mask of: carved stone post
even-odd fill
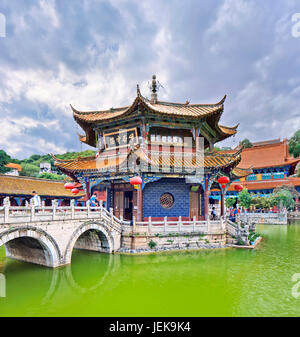
[[[90,216],[90,200],[88,200],[86,201],[87,213],[87,218],[91,217]]]
[[[168,232],[167,231],[167,217],[164,217],[164,233]]]
[[[110,208],[110,215],[111,221],[111,225],[113,225],[113,208]]]
[[[182,216],[179,216],[179,230],[178,228],[179,232],[181,232],[182,224]]]
[[[56,214],[57,202],[56,200],[52,200],[52,220],[55,220],[56,218]]]
[[[70,202],[71,210],[71,219],[74,219],[75,217],[75,200],[73,199],[72,198]]]
[[[103,206],[103,200],[100,200],[100,218],[102,218]]]
[[[35,219],[35,207],[32,203],[31,206],[31,215],[30,220],[32,223]]]
[[[3,203],[4,201],[4,223],[7,223],[9,220],[9,215],[10,201],[9,197],[5,197]]]
[[[148,225],[148,233],[151,234],[152,232],[152,220],[150,215]]]

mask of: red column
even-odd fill
[[[206,178],[205,181],[204,199],[204,212],[205,220],[209,219],[208,218],[209,204],[208,187],[208,178]]]
[[[89,186],[89,181],[87,181],[86,186],[86,199],[89,200],[90,199]]]
[[[224,200],[225,192],[225,188],[221,188],[221,216],[224,216],[225,212],[225,204]]]
[[[142,221],[143,213],[143,196],[142,185],[140,185],[138,190],[137,191],[137,221]]]

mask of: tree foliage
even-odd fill
[[[249,148],[253,147],[253,145],[250,141],[250,140],[246,138],[239,143],[245,147],[243,148]]]
[[[55,172],[57,171],[57,174],[53,173],[53,175],[49,176],[44,175],[40,175],[40,177],[47,179],[63,180],[65,176],[60,174],[54,166],[54,162],[50,154],[41,155],[37,154],[34,154],[27,158],[21,160],[12,158],[3,150],[0,150],[0,173],[5,173],[10,170],[4,166],[9,162],[20,164],[23,170],[20,173],[21,176],[27,176],[38,177],[40,170],[40,163],[46,162],[51,164],[51,170]],[[60,154],[54,155],[60,159],[74,159],[78,157],[78,156],[82,157],[86,157],[90,156],[95,155],[96,151],[90,150],[79,152],[68,152],[64,154]]]
[[[239,191],[238,197],[239,205],[247,209],[250,207],[251,203],[251,194],[249,193],[247,188],[244,188],[240,193]]]
[[[273,196],[274,204],[280,208],[284,207],[288,210],[293,210],[295,206],[295,202],[293,198],[293,195],[290,190],[284,187],[283,187],[280,189],[273,193]]]
[[[38,178],[44,179],[59,180],[63,180],[67,177],[64,175],[57,174],[46,172],[42,172],[44,173],[39,174]]]
[[[230,198],[226,198],[225,203],[226,207],[229,208],[229,207],[233,207],[236,201],[236,198],[234,197],[228,197]]]
[[[5,167],[5,165],[9,163],[10,161],[11,163],[11,158],[4,150],[0,150],[0,173],[2,173],[2,174],[7,172],[11,169]]]
[[[299,157],[300,155],[300,130],[297,130],[294,135],[289,139],[289,150],[290,154],[291,154],[295,157]]]
[[[19,174],[22,176],[26,176],[37,177],[39,173],[39,167],[36,166],[32,164],[26,163],[21,163],[22,170]]]
[[[263,209],[266,208],[270,208],[274,206],[274,200],[272,196],[268,197],[254,196],[252,196],[251,203],[251,205],[255,206],[255,208],[259,208]]]

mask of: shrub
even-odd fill
[[[244,241],[242,239],[238,239],[236,243],[236,245],[242,245],[240,246],[245,245]]]
[[[157,245],[157,243],[152,240],[148,243],[148,245],[150,248],[151,249],[155,248]]]

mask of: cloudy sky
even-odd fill
[[[149,96],[148,82],[154,73],[163,86],[159,92],[159,99],[178,102],[205,103],[217,102],[227,93],[225,109],[221,120],[223,124],[230,126],[240,123],[238,135],[233,139],[226,141],[223,145],[235,146],[244,137],[253,141],[289,137],[300,127],[300,38],[295,38],[292,19],[293,13],[300,13],[300,0],[184,0],[110,0],[56,0],[0,0],[0,11],[6,18],[6,37],[0,37],[0,114],[1,118],[0,147],[14,157],[23,158],[35,153],[59,153],[84,150],[89,147],[80,143],[75,132],[81,131],[74,121],[69,103],[81,110],[109,108],[130,104],[136,96],[136,83],[140,83],[143,96]]]

